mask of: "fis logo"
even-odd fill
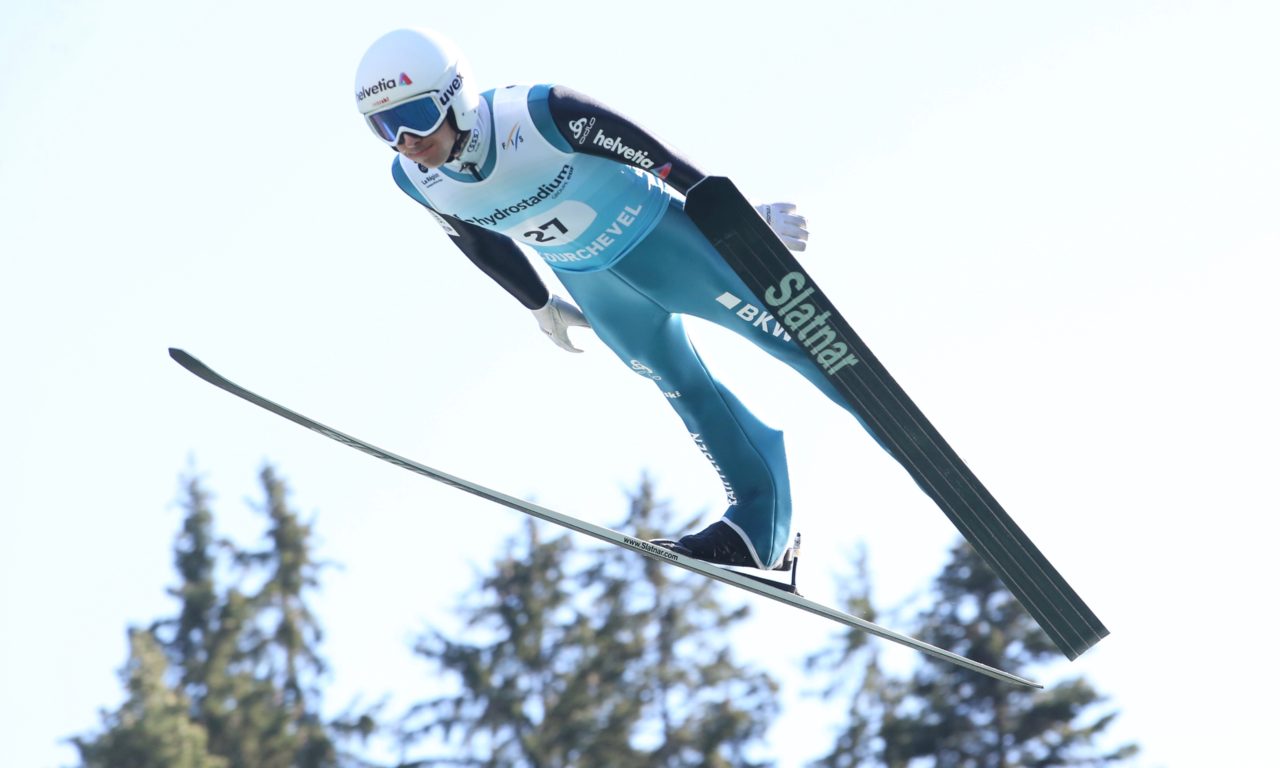
[[[402,72],[399,78],[399,85],[412,85],[412,81],[406,73]]]
[[[751,323],[753,327],[757,328],[776,337],[781,337],[786,341],[790,341],[791,337],[782,324],[772,315],[726,291],[716,299],[718,303],[730,310],[734,310],[737,317],[743,321]]]
[[[515,150],[524,140],[521,133],[521,124],[517,123],[511,130],[506,140],[501,143],[501,148],[505,150],[510,149]]]
[[[592,117],[589,119],[585,118],[581,118],[571,121],[568,125],[573,134],[575,141],[580,145],[584,144],[596,122],[596,118]]]

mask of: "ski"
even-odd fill
[[[329,427],[267,399],[228,380],[182,349],[170,348],[168,353],[180,365],[207,382],[266,410],[336,441],[394,465],[523,513],[610,544],[632,550],[650,558],[686,569],[712,579],[786,604],[881,638],[909,647],[933,657],[998,680],[1030,688],[1043,688],[1040,684],[984,664],[810,600],[766,579],[746,575],[684,556],[670,550],[497,491],[405,458]]]
[[[1109,633],[1105,626],[1023,532],[898,385],[732,182],[724,177],[706,177],[687,193],[686,213],[753,292],[763,310],[772,312],[779,323],[806,349],[872,433],[935,502],[1068,658],[1073,660]]]

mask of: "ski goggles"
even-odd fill
[[[397,146],[401,133],[408,132],[421,136],[425,136],[435,131],[444,122],[446,111],[436,99],[436,92],[430,92],[416,97],[381,111],[366,115],[366,121],[375,134],[390,146]]]

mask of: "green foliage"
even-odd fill
[[[189,718],[190,703],[181,692],[170,687],[165,680],[168,666],[163,650],[152,633],[136,629],[129,632],[130,657],[121,675],[127,692],[126,702],[115,712],[102,715],[104,733],[94,739],[74,738],[72,743],[78,748],[84,768],[227,768],[228,764],[224,758],[211,755],[208,750],[208,736],[204,727]]]
[[[880,748],[882,727],[892,727],[897,709],[905,695],[905,684],[883,671],[879,658],[879,641],[864,632],[850,630],[840,633],[836,644],[812,654],[806,661],[808,671],[823,679],[832,681],[822,692],[823,697],[832,698],[843,691],[848,694],[847,720],[830,753],[814,765],[824,768],[851,768],[883,764],[884,750]],[[874,622],[882,621],[871,597],[871,586],[865,550],[860,549],[853,558],[853,571],[839,579],[840,603],[847,612]],[[848,668],[861,666],[861,674],[849,674]]]
[[[775,681],[735,660],[728,641],[747,609],[725,606],[720,585],[615,547],[589,547],[568,534],[544,540],[540,524],[530,520],[461,608],[466,630],[457,638],[433,630],[419,639],[415,649],[454,686],[454,692],[415,705],[394,729],[403,755],[429,747],[444,754],[399,763],[398,768],[434,765],[500,766],[504,768],[630,768],[697,765],[719,768],[760,766],[765,734],[778,709]],[[338,742],[383,732],[377,708],[328,723],[320,718],[320,685],[327,668],[318,651],[323,636],[310,604],[324,566],[314,558],[311,526],[289,507],[286,483],[268,466],[260,474],[266,532],[260,547],[248,550],[215,538],[208,496],[195,478],[185,482],[182,525],[174,545],[176,615],[129,633],[129,658],[121,674],[127,696],[117,710],[103,713],[100,733],[73,738],[84,768],[332,768],[359,762],[338,752]],[[1012,768],[1110,764],[1136,754],[1134,744],[1107,752],[1095,746],[1117,716],[1088,682],[1073,678],[1040,693],[1018,688],[924,657],[909,677],[890,675],[879,662],[879,643],[853,630],[809,661],[824,679],[852,681],[825,691],[825,696],[848,695],[848,720],[828,755],[815,764],[827,768]],[[929,608],[918,615],[918,637],[1015,674],[1059,658],[1054,646],[975,553],[961,542],[933,584]],[[619,527],[646,539],[681,529],[644,479]],[[857,558],[841,599],[849,611],[876,621],[865,557]]]
[[[182,686],[187,687],[198,684],[207,675],[208,645],[219,601],[215,581],[217,562],[213,532],[213,516],[209,506],[208,496],[196,478],[192,477],[185,481],[184,519],[174,547],[174,562],[181,584],[168,592],[180,602],[180,611],[173,628],[173,635],[169,645],[182,670]]]
[[[325,667],[317,652],[321,633],[307,602],[308,593],[318,587],[319,565],[312,559],[311,530],[287,504],[287,487],[269,466],[259,476],[266,501],[261,510],[269,522],[266,547],[249,552],[215,539],[208,495],[194,477],[184,482],[184,519],[173,550],[180,584],[169,591],[181,604],[176,617],[156,622],[149,630],[130,630],[131,656],[124,673],[129,696],[118,712],[104,715],[101,735],[73,739],[85,768],[125,768],[171,766],[219,768],[327,768],[338,765],[337,750],[326,726],[320,721],[318,680]],[[239,583],[220,587],[218,573],[230,571],[226,559],[239,566]]]
[[[1107,752],[1095,746],[1117,713],[1096,714],[1106,699],[1082,679],[1067,680],[1043,692],[1018,688],[925,656],[910,680],[886,676],[874,653],[864,654],[861,687],[854,693],[849,722],[831,752],[816,765],[832,768],[854,768],[865,765],[993,768],[1103,765],[1127,759],[1138,752],[1134,744]],[[994,667],[1021,674],[1030,667],[1059,658],[1056,647],[968,544],[960,541],[933,586],[929,608],[919,615],[916,633],[921,639]],[[814,663],[832,670],[853,665],[860,656],[856,647],[842,654],[815,657]]]
[[[433,732],[446,738],[454,754],[403,764],[529,767],[753,766],[748,754],[759,743],[776,711],[775,684],[766,676],[736,663],[726,641],[726,629],[744,618],[746,610],[725,608],[713,583],[614,547],[579,549],[568,535],[544,541],[532,520],[483,582],[475,600],[462,609],[469,625],[466,639],[454,639],[434,631],[420,640],[417,651],[457,683],[457,694],[427,701],[412,710],[403,728],[407,745]],[[652,486],[646,479],[634,496],[622,528],[649,538],[671,530],[669,510],[654,500]]]

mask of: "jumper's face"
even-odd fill
[[[413,161],[426,167],[435,168],[446,163],[459,134],[448,118],[448,108],[440,99],[439,91],[431,90],[379,109],[365,116],[366,123],[378,138]]]
[[[401,134],[395,149],[410,160],[428,168],[436,168],[446,163],[457,138],[458,133],[446,120],[433,132],[425,136],[418,136],[407,132]]]

